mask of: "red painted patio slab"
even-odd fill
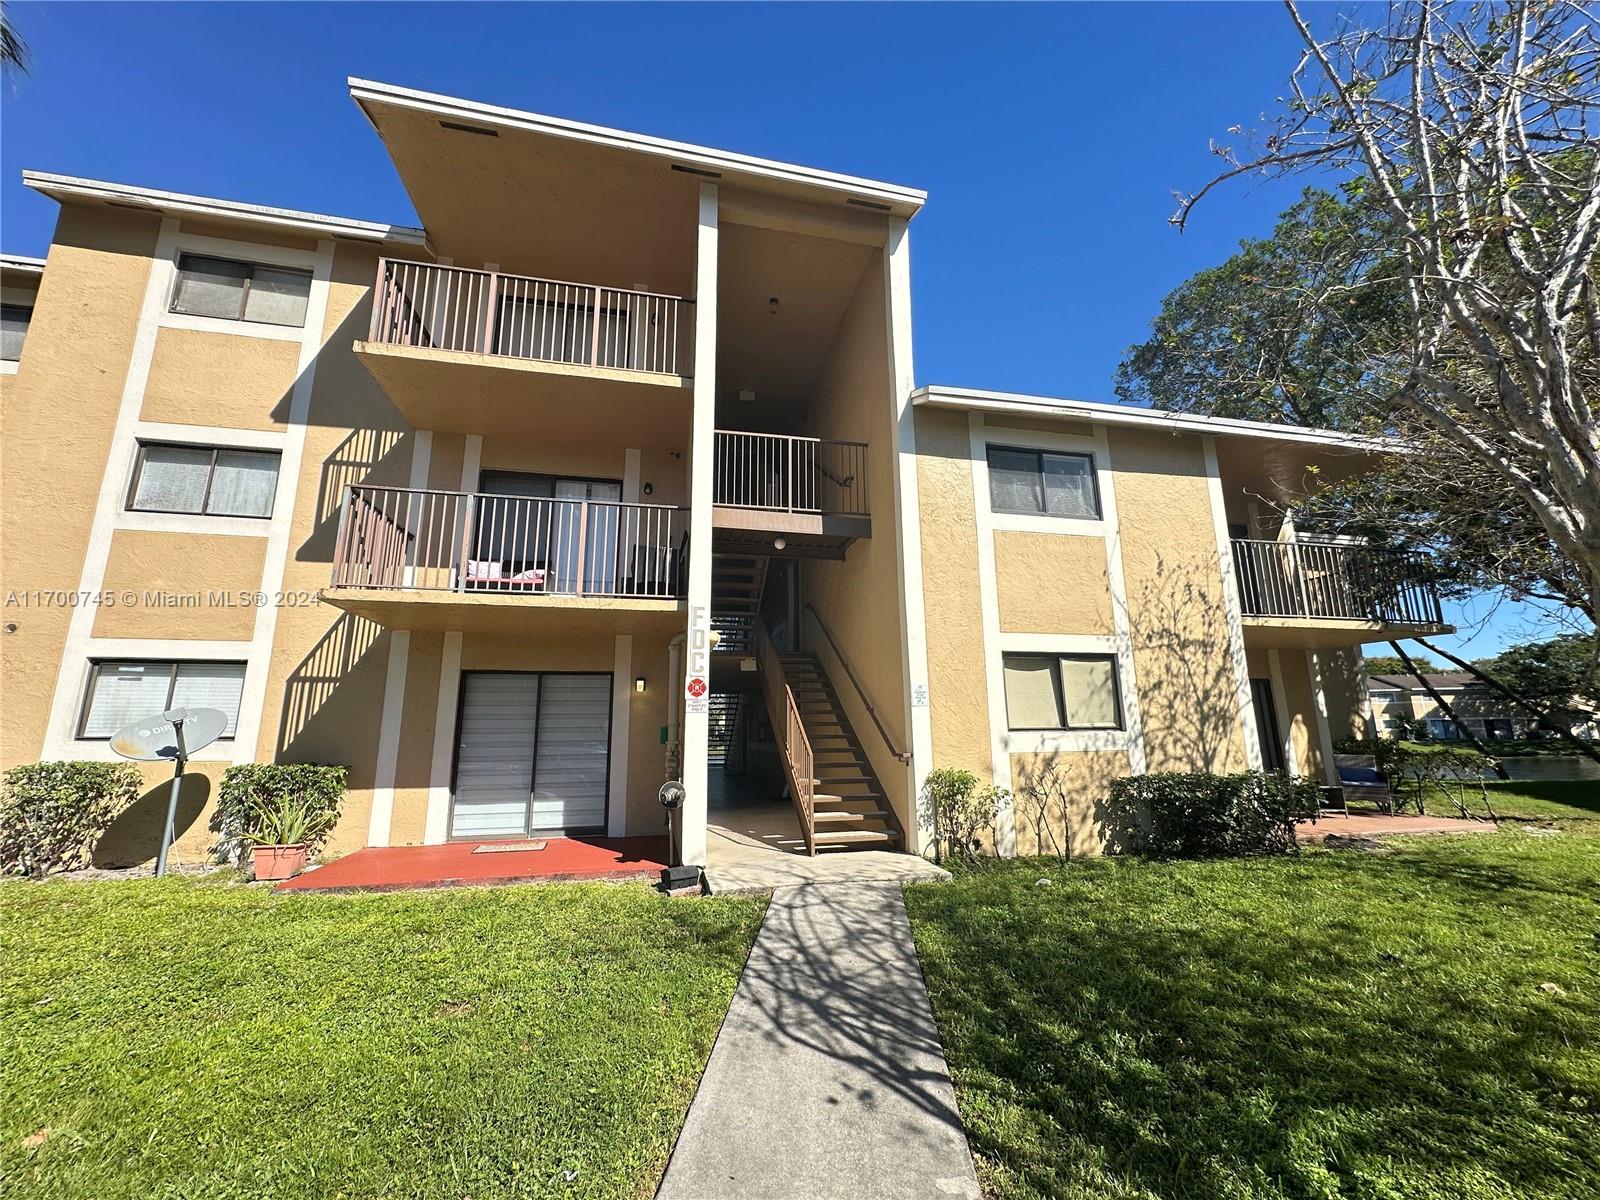
[[[1329,836],[1362,837],[1378,837],[1392,835],[1493,832],[1496,827],[1492,822],[1445,817],[1354,813],[1350,816],[1334,815],[1324,816],[1314,823],[1307,821],[1297,822],[1296,837],[1302,843],[1320,842]]]
[[[387,890],[522,882],[655,880],[666,863],[668,846],[665,837],[551,837],[543,839],[519,839],[518,845],[544,840],[543,850],[502,850],[495,843],[462,842],[437,845],[362,849],[278,885],[276,891]],[[480,845],[494,848],[485,852],[476,852]]]

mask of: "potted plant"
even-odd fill
[[[293,877],[305,868],[312,845],[327,832],[328,814],[320,812],[303,797],[291,796],[258,811],[257,819],[244,834],[251,844],[255,880],[283,880]]]

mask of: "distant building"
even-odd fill
[[[1515,710],[1506,699],[1467,672],[1441,672],[1417,676],[1408,674],[1368,676],[1366,683],[1369,722],[1377,737],[1406,737],[1409,729],[1430,740],[1451,741],[1464,738],[1458,722],[1483,741],[1500,741],[1547,736],[1532,717]],[[1572,725],[1572,732],[1581,737],[1596,738],[1600,733],[1593,704],[1581,704],[1587,715]],[[1448,702],[1458,720],[1453,720],[1440,709],[1429,692],[1428,685]]]

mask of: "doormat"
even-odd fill
[[[548,844],[544,839],[535,841],[486,843],[476,846],[472,852],[473,854],[519,852],[544,850]]]

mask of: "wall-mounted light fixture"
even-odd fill
[[[787,544],[785,538],[781,536],[774,539],[773,545],[776,550],[784,550]]]
[[[779,298],[775,297],[771,297],[768,302],[769,308],[769,312],[773,314],[778,314],[780,303]]]
[[[641,676],[634,679],[634,689],[636,693],[644,693],[646,690],[647,682],[645,677]]]

